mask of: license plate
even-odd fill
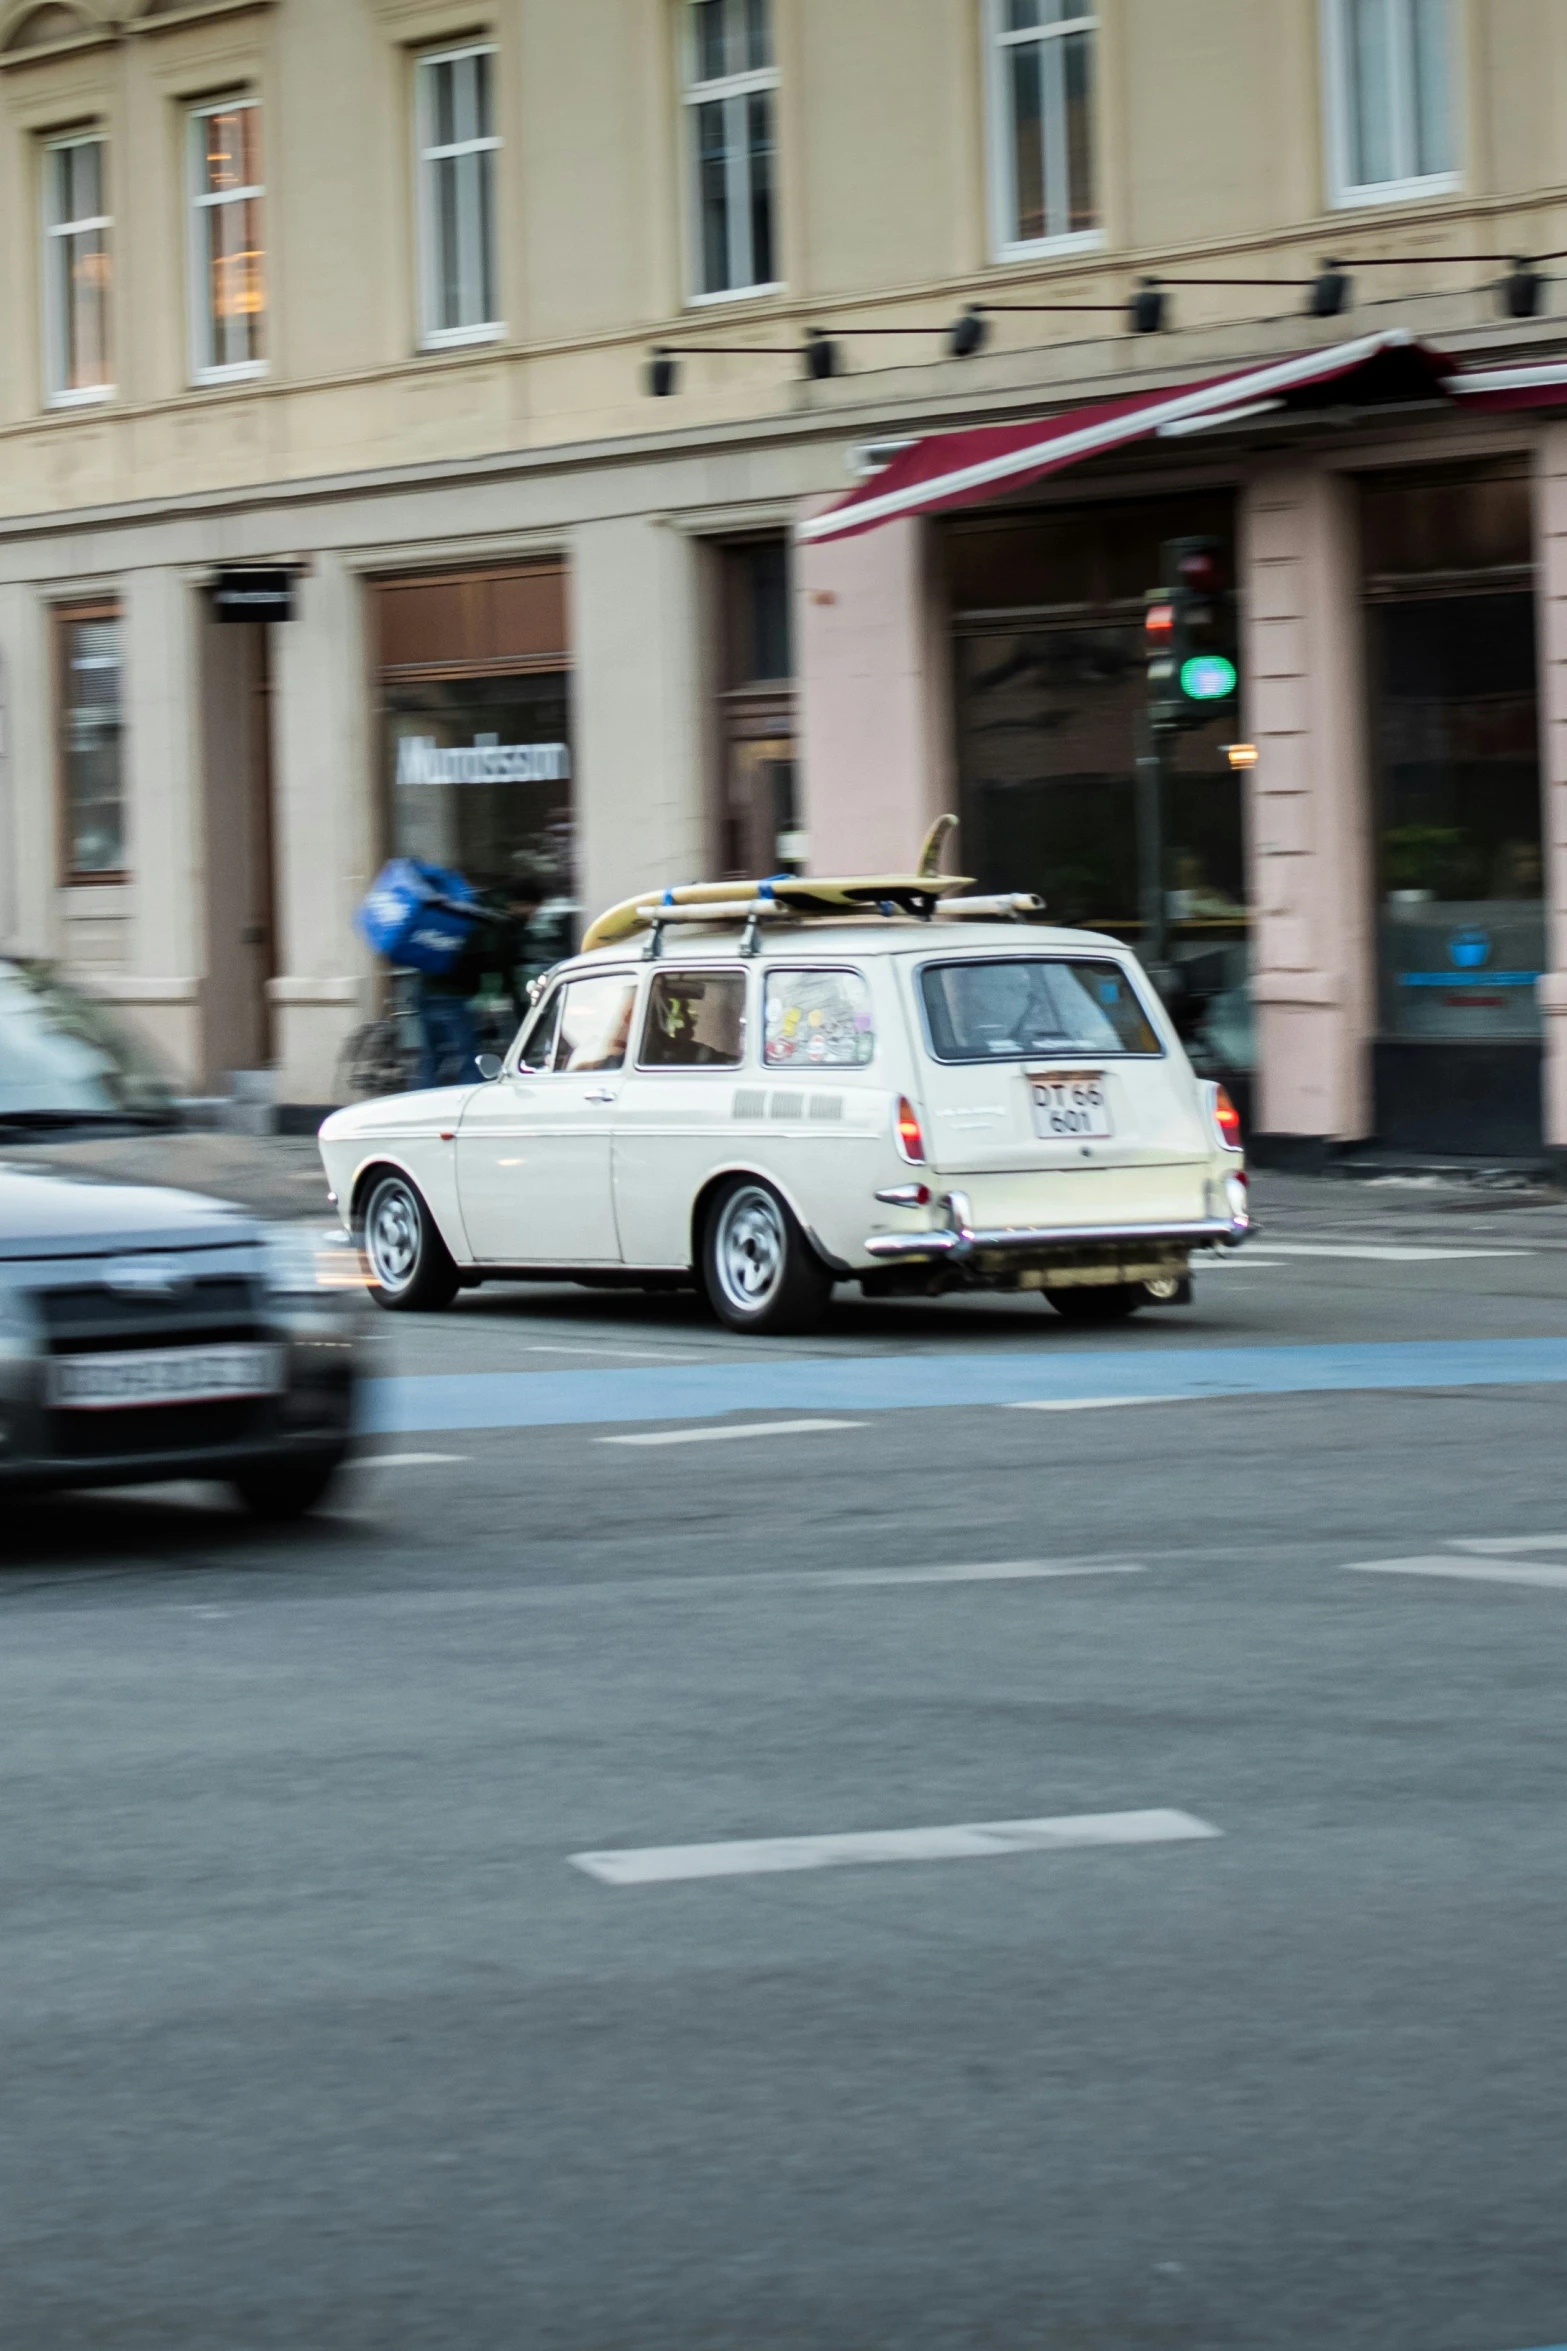
[[[1035,1130],[1040,1137],[1066,1139],[1112,1137],[1114,1129],[1101,1072],[1030,1073],[1028,1080],[1032,1094]]]
[[[203,1348],[184,1347],[155,1350],[130,1350],[52,1358],[49,1367],[49,1402],[58,1409],[97,1411],[164,1404],[198,1403],[275,1394],[284,1386],[283,1350],[276,1345],[232,1343]]]

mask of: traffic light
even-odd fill
[[[1238,681],[1233,597],[1223,573],[1221,542],[1213,538],[1189,537],[1166,541],[1162,550],[1163,586],[1148,593],[1145,620],[1149,712],[1155,727],[1178,728],[1202,723],[1234,699]]]

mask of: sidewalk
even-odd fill
[[[104,1137],[93,1140],[0,1146],[0,1164],[20,1168],[53,1167],[63,1172],[123,1182],[172,1186],[239,1203],[264,1217],[282,1220],[309,1218],[327,1223],[335,1218],[314,1136],[253,1136],[201,1131]]]

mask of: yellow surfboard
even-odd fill
[[[767,900],[800,915],[843,916],[862,908],[890,903],[911,912],[922,912],[937,900],[973,889],[972,878],[939,874],[936,869],[944,841],[958,821],[952,815],[938,818],[924,841],[915,872],[848,877],[785,876],[769,879],[683,885],[662,891],[648,890],[601,913],[584,935],[583,951],[618,942],[648,928],[654,919],[678,919],[678,908],[720,905],[744,906]]]

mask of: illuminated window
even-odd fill
[[[1097,235],[1093,124],[1096,18],[1091,0],[990,0],[995,245],[1001,257]]]
[[[112,224],[105,191],[106,142],[97,135],[86,135],[52,142],[44,151],[44,310],[46,390],[51,404],[67,405],[104,399],[112,390],[109,338]]]
[[[262,216],[264,192],[261,153],[261,108],[253,99],[235,99],[200,108],[192,114],[190,127],[194,368],[197,381],[216,381],[260,372],[265,363],[266,266]]]
[[[1427,195],[1457,185],[1453,91],[1454,32],[1451,0],[1327,0],[1324,20],[1332,174],[1335,202],[1353,204]]]
[[[427,348],[492,339],[500,334],[495,231],[497,158],[502,142],[495,129],[493,48],[471,47],[420,58],[418,65],[417,120],[418,124],[422,339]]]
[[[61,830],[64,879],[75,882],[120,878],[126,863],[122,766],[122,626],[118,604],[109,601],[60,609],[55,616],[60,740]]]
[[[775,224],[775,117],[778,76],[774,62],[770,0],[690,0],[686,97],[691,142],[690,165],[695,222],[695,285],[698,298],[765,289],[780,280]]]

